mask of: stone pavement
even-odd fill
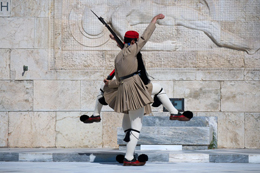
[[[236,163],[152,163],[154,162],[148,163],[144,166],[132,167],[125,167],[120,164],[116,163],[102,162],[98,163],[82,162],[0,162],[0,173],[10,173],[8,172],[16,173],[181,173],[216,173],[225,172],[230,173],[234,172],[239,173],[248,173],[259,172],[260,168],[260,164]]]
[[[71,148],[9,148],[0,148],[0,162],[77,162],[100,163],[116,163],[115,157],[119,154],[124,154],[124,151],[120,150],[112,149],[99,149],[79,148],[75,149]],[[213,149],[211,150],[184,150],[174,151],[166,150],[162,151],[158,150],[136,150],[136,153],[141,154],[143,153],[148,155],[149,159],[148,163],[161,163],[165,164],[172,163],[253,163],[260,164],[260,149]]]

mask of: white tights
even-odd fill
[[[95,104],[95,108],[93,114],[95,116],[100,116],[100,113],[103,106],[99,101],[99,97],[100,99],[103,95],[104,94],[100,91],[97,97]]]
[[[174,107],[169,99],[169,98],[165,92],[164,89],[163,90],[160,84],[154,83],[152,83],[153,87],[152,91],[152,95],[154,95],[158,93],[159,93],[157,96],[162,103],[163,106],[172,114],[178,114],[178,110]],[[161,88],[162,90],[161,92],[160,92]]]
[[[142,121],[144,114],[144,108],[141,108],[136,110],[130,111],[129,110],[129,114],[124,114],[122,125],[124,131],[128,129],[133,129],[139,131],[141,131],[142,125]],[[139,133],[135,131],[131,131],[130,134],[130,141],[127,143],[126,148],[127,146],[125,158],[130,161],[131,159],[132,161],[134,153],[139,137]]]

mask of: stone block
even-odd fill
[[[49,71],[48,53],[47,49],[34,49],[29,50],[23,49],[16,49],[11,52],[11,65],[12,63],[11,69],[14,74],[13,78],[17,80],[32,79],[55,79],[55,75],[56,76],[54,71]],[[24,72],[23,67],[24,65],[28,67],[28,71]]]
[[[106,61],[105,52],[103,51],[62,51],[62,60],[61,66],[56,68],[60,68],[68,70],[86,70],[86,69],[90,70],[94,70],[98,69],[103,70],[103,67],[106,67]],[[113,70],[112,68],[111,71]]]
[[[180,163],[208,163],[209,161],[209,154],[187,154],[189,153],[180,154],[170,153],[169,156],[169,162]]]
[[[56,147],[77,148],[102,148],[102,123],[98,123],[86,124],[82,123],[79,118],[81,114],[90,114],[86,112],[82,113],[78,112],[58,112],[57,114],[56,129]]]
[[[183,145],[182,148],[184,150],[206,150],[211,149],[209,147],[211,146],[206,145],[202,146],[204,145],[196,146],[189,146]]]
[[[106,76],[115,68],[114,66],[114,62],[115,58],[119,52],[120,51],[114,51],[110,50],[112,51],[106,51],[105,54],[106,52],[105,57],[105,62],[106,64],[103,68],[109,71],[107,72],[109,73],[105,73],[105,77]],[[143,59],[144,63],[146,61],[144,57]]]
[[[9,131],[8,146],[11,147],[24,147],[28,148],[33,147],[55,147],[55,117],[56,119],[55,113],[51,112],[10,112],[9,115]]]
[[[220,50],[214,49],[210,51],[199,51],[198,54],[198,62],[197,67],[200,68],[222,68],[220,69],[227,68],[242,68],[245,66],[244,61],[244,57],[246,53],[241,51],[239,52],[235,50],[226,49]]]
[[[5,162],[8,161],[12,162],[16,162],[19,161],[19,153],[13,153],[9,152],[11,153],[5,152],[7,153],[1,153],[0,156],[0,161],[3,162],[1,161]]]
[[[260,51],[258,51],[258,52],[252,55],[250,55],[246,54],[245,57],[245,66],[246,68],[250,68],[259,69],[260,67]]]
[[[183,150],[182,149],[182,145],[140,145],[140,150],[155,150],[153,151],[164,150],[179,151]]]
[[[53,153],[53,161],[56,162],[90,162],[90,154],[86,154],[74,153]]]
[[[33,113],[31,112],[20,112],[18,113],[14,112],[10,112],[9,115],[9,120],[10,118],[9,125],[9,137],[8,139],[9,147],[32,147],[32,135],[31,120],[33,116]]]
[[[223,113],[218,116],[218,148],[244,148],[244,134],[245,136],[244,127],[244,113]]]
[[[117,139],[117,129],[118,127],[122,127],[122,124],[123,114],[114,112],[102,112],[102,139],[103,137],[102,142],[103,143],[102,146],[104,148],[118,148]]]
[[[224,37],[226,33],[224,32],[228,31],[235,35],[240,36],[242,30],[243,31],[244,29],[243,24],[244,23],[239,21],[235,21],[231,20],[233,21],[219,21],[218,23],[220,24],[223,37]],[[240,26],[240,28],[237,27]]]
[[[56,133],[55,129],[56,121],[56,113],[54,112],[34,112],[31,122],[32,129],[30,130],[33,132],[32,137],[33,141],[32,146],[35,147],[45,147],[49,148],[51,147],[55,147],[55,142],[56,138],[55,137]]]
[[[53,161],[56,162],[116,162],[116,157],[119,153],[112,152],[111,153],[107,152],[109,153],[53,153]],[[120,154],[124,154],[122,153],[120,153]]]
[[[204,32],[197,30],[190,29],[182,26],[178,26],[176,27],[177,33],[176,38],[176,42],[180,44],[178,51],[179,50],[183,51],[192,50],[212,50],[212,48],[217,48],[217,46],[215,44]]]
[[[162,81],[173,80],[181,80],[179,81],[188,80],[196,80],[196,69],[191,69],[181,68],[177,69],[167,68],[160,68],[158,69],[147,69],[148,74],[154,78],[153,80],[159,80],[157,81],[164,80]]]
[[[146,45],[150,43],[149,42],[152,42],[152,44],[157,43],[161,43],[165,41],[166,40],[172,40],[170,41],[175,42],[177,33],[175,28],[171,26],[167,26],[157,25],[155,30],[152,35],[147,44],[145,45],[144,50],[146,50]],[[139,24],[134,26],[136,32],[137,31],[139,33],[143,33],[147,26],[147,24]],[[165,48],[168,45],[164,45]],[[148,48],[147,50],[149,50]]]
[[[10,50],[8,49],[0,49],[0,79],[10,79]]]
[[[144,63],[147,69],[160,68],[164,68],[162,67],[163,59],[167,56],[168,56],[173,52],[167,52],[167,53],[160,51],[162,52],[154,52],[144,51],[142,54]]]
[[[174,97],[177,98],[185,98],[185,110],[200,111],[219,111],[220,109],[220,96],[221,98],[220,91],[220,82],[214,81],[174,81],[173,87],[174,93]]]
[[[259,39],[259,35],[260,33],[258,29],[257,29],[260,25],[260,21],[258,20],[248,20],[246,21],[241,21],[229,22],[225,22],[224,25],[221,21],[221,26],[225,27],[226,28],[231,32],[237,35],[237,36],[246,39],[244,40],[249,42],[248,43],[252,46],[253,46],[255,41],[256,44],[258,39]],[[256,47],[257,45],[257,44],[255,45]],[[231,28],[233,29],[230,29]]]
[[[31,81],[0,81],[0,106],[0,110],[3,111],[23,111],[32,110],[33,108],[33,82]]]
[[[32,0],[25,1],[19,0],[14,0],[16,1],[12,1],[12,17],[48,17],[49,11],[49,3],[50,1]]]
[[[34,33],[36,33],[35,38],[35,48],[44,48],[44,49],[48,48],[49,44],[49,33],[52,33],[49,31],[49,27],[45,27],[49,25],[49,18],[36,18],[35,24],[36,22],[36,29],[35,27],[36,32]]]
[[[0,18],[1,27],[0,40],[1,40],[0,45],[1,48],[33,48],[34,46],[34,39],[35,23],[35,19],[33,18]]]
[[[246,21],[258,21],[259,23],[259,19],[260,11],[259,13],[260,2],[256,0],[252,1],[246,1],[246,5],[244,6],[245,10],[245,13]],[[258,31],[259,33],[259,30]]]
[[[127,147],[126,148],[126,143],[123,145],[119,145],[119,150],[122,151],[126,151]],[[140,150],[140,145],[136,145],[135,150]]]
[[[8,131],[8,113],[6,112],[0,112],[0,147],[7,147]]]
[[[145,61],[146,67],[150,69],[157,68],[195,68],[197,65],[197,52],[195,51],[186,51],[188,52],[180,51],[176,52],[164,51],[158,51],[154,52],[144,52],[143,55]]]
[[[1,7],[0,14],[1,18],[2,16],[6,17],[7,16],[11,16],[11,0],[2,0],[1,3]]]
[[[84,111],[94,111],[95,106],[97,97],[100,93],[101,92],[100,89],[101,88],[103,89],[104,84],[103,81],[99,80],[95,81],[81,81],[81,110]],[[114,111],[108,106],[103,106],[102,109],[102,111]],[[100,79],[102,79],[101,77]]]
[[[105,162],[117,162],[116,159],[117,154],[115,153],[95,153],[93,157],[92,156],[90,161],[93,162],[98,162],[96,163]]]
[[[138,144],[145,145],[209,145],[212,139],[212,128],[210,127],[165,127],[147,126],[143,126],[140,135],[139,139]],[[119,145],[124,145],[125,143],[123,140],[125,136],[125,134],[121,128],[119,128],[117,132],[118,137],[117,141]]]
[[[260,79],[260,70],[258,69],[245,69],[244,74],[245,75],[245,79],[246,81],[249,80],[255,80],[259,81]]]
[[[180,51],[172,53],[167,56],[163,57],[162,68],[195,68],[197,64],[197,55],[198,57],[197,51]]]
[[[242,69],[199,69],[197,72],[196,80],[208,81],[212,81],[235,80],[244,80],[244,70]]]
[[[248,160],[248,155],[231,154],[220,154],[222,155],[214,154],[210,154],[209,157],[209,162],[218,163],[248,163],[249,159]]]
[[[56,72],[55,70],[57,80],[72,80],[70,79],[79,80],[86,80],[90,81],[90,80],[98,82],[97,78],[98,79],[102,79],[106,77],[112,70],[110,71],[91,70],[57,70]],[[100,84],[101,86],[102,81],[103,80],[99,80]]]
[[[216,10],[215,8],[216,13],[215,16],[215,20],[226,21],[233,21],[238,20],[242,18],[243,18],[243,13],[238,13],[238,11],[243,11],[243,7],[245,4],[243,3],[244,1],[237,2],[233,1],[216,1],[218,2],[214,2],[215,6]],[[230,8],[231,7],[233,8]]]
[[[148,162],[167,162],[168,164],[169,160],[169,153],[163,153],[165,152],[160,153],[153,151],[149,153],[146,153],[149,151],[144,152],[148,155]],[[139,155],[143,154],[142,152],[144,151],[137,151],[135,152],[139,154]]]
[[[260,161],[260,155],[258,155],[250,154],[249,157],[249,163],[258,163],[259,165]]]
[[[26,162],[52,162],[53,160],[52,153],[19,153],[19,161]]]
[[[245,130],[244,134],[245,142],[245,148],[260,148],[260,134],[258,133],[260,129],[260,113],[245,113]]]
[[[258,103],[260,103],[260,81],[224,81],[221,86],[221,93],[222,97],[221,102],[221,111],[231,111],[251,112],[255,112],[260,111],[260,108]]]
[[[145,116],[143,119],[143,127],[145,126],[149,126],[166,127],[207,127],[209,126],[211,121],[210,118],[212,117],[194,117],[189,121],[186,122],[182,121],[171,121],[169,120],[169,116]],[[217,121],[215,120],[216,122],[214,123],[217,123]]]
[[[80,110],[80,81],[34,81],[34,110]]]
[[[213,131],[213,139],[209,148],[212,149],[214,148],[215,150],[218,146],[218,117],[223,114],[219,112],[199,112],[198,111],[197,116],[207,117],[208,125],[208,126],[212,127]]]

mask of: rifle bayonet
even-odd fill
[[[91,10],[94,15],[105,25],[106,25],[106,23],[102,17],[99,17]]]
[[[118,44],[121,49],[125,46],[124,45],[122,41],[120,40],[116,34],[112,29],[113,28],[109,28],[111,27],[106,23],[102,17],[99,17],[91,10],[94,15],[104,24],[114,37],[115,40]]]

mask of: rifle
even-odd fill
[[[138,66],[138,70],[142,71],[140,76],[146,86],[150,81],[150,78],[149,80],[148,75],[145,68],[142,58],[142,54],[140,52],[137,54]],[[91,10],[94,15],[104,24],[114,37],[116,42],[117,42],[120,48],[123,49],[124,45],[122,41],[118,38],[116,34],[104,20],[102,17],[99,17]],[[115,73],[114,75],[115,69],[108,75],[107,79],[110,80],[114,77]]]
[[[115,40],[121,49],[125,46],[124,45],[122,41],[120,39],[112,29],[113,28],[109,28],[111,27],[106,23],[102,17],[99,17],[91,10],[94,15],[102,22],[114,37]],[[108,75],[107,79],[110,80],[113,78],[115,74],[114,75],[115,69]]]

